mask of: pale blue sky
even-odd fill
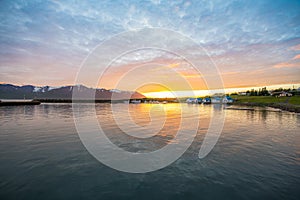
[[[250,1],[225,1],[221,0],[211,1],[161,1],[157,0],[149,1],[63,1],[33,0],[29,1],[17,0],[1,0],[0,5],[0,82],[20,84],[51,85],[57,85],[72,84],[80,64],[90,51],[102,41],[118,33],[148,27],[159,27],[173,30],[190,37],[205,48],[212,57],[224,75],[224,83],[229,87],[258,85],[256,83],[269,84],[300,83],[300,1],[280,0],[266,1],[262,0]],[[244,79],[248,77],[248,82]]]

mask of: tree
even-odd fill
[[[269,95],[269,91],[265,88],[267,87],[263,87],[260,92],[260,95],[263,96],[268,96]]]
[[[257,90],[251,89],[250,94],[250,96],[257,96],[258,93]]]

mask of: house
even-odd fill
[[[201,104],[202,102],[202,98],[188,98],[186,101],[186,103],[193,104]]]
[[[222,103],[222,97],[216,96],[211,99],[211,103]]]
[[[246,96],[248,94],[245,92],[239,92],[238,95],[242,96]]]
[[[222,103],[233,103],[233,99],[229,96],[225,96],[224,98],[223,96]]]
[[[202,101],[203,103],[204,104],[210,104],[211,102],[211,98],[207,97],[205,99],[204,97]]]
[[[223,96],[218,95],[214,95],[214,96],[213,98],[212,96],[211,103],[222,104],[220,103],[224,104],[229,103],[233,103],[233,99],[229,96],[221,95]]]
[[[202,103],[202,98],[197,98],[197,103],[200,104]]]
[[[281,92],[278,96],[280,97],[284,97],[289,96],[287,97],[293,96],[292,93],[286,92],[285,91]]]
[[[187,102],[185,103],[192,104],[197,102],[197,99],[195,98],[189,98],[185,101]]]

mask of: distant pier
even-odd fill
[[[27,105],[37,105],[41,104],[41,102],[36,100],[0,100],[0,106],[12,106]]]

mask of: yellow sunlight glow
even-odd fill
[[[158,92],[150,92],[144,93],[142,94],[149,98],[175,98],[175,96],[172,92],[168,91],[162,91]]]

